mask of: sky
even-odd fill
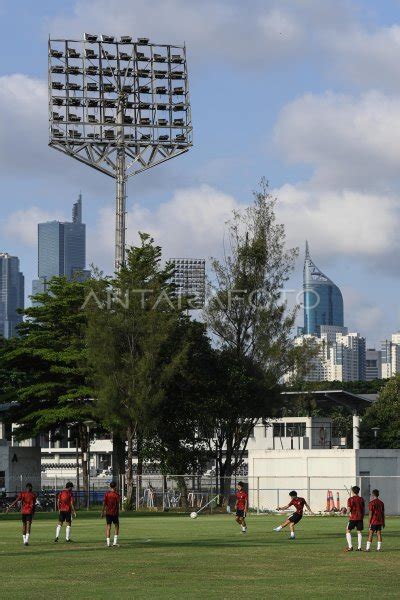
[[[128,242],[135,243],[138,230],[149,232],[163,248],[166,256],[208,257],[221,255],[226,222],[233,210],[248,205],[261,177],[268,179],[272,193],[278,198],[277,217],[286,227],[288,245],[301,248],[298,263],[287,288],[301,290],[305,239],[309,241],[313,262],[343,290],[346,326],[365,335],[370,348],[400,328],[399,282],[400,270],[400,0],[211,0],[154,0],[150,3],[134,0],[48,0],[15,2],[0,0],[2,31],[0,61],[0,249],[19,256],[29,295],[32,281],[37,275],[37,222],[70,219],[72,205],[81,190],[83,196],[88,260],[109,274],[113,267],[115,181],[48,147],[47,108],[47,37],[82,37],[84,32],[149,37],[154,43],[187,43],[195,146],[187,153],[128,180]]]

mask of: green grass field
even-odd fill
[[[196,521],[184,516],[142,515],[121,517],[120,548],[105,548],[104,543],[104,524],[97,515],[80,512],[73,525],[73,544],[64,544],[64,530],[57,546],[53,542],[57,515],[38,515],[33,523],[30,547],[23,547],[19,521],[14,516],[0,516],[0,556],[1,574],[0,595],[1,599],[88,598],[174,599],[211,598],[227,599],[242,593],[248,599],[323,598],[329,600],[375,595],[380,598],[400,598],[400,518],[388,519],[383,542],[383,552],[377,554],[375,541],[372,553],[343,553],[346,518],[305,517],[297,528],[297,540],[289,542],[287,530],[277,533],[271,530],[282,519],[269,516],[249,516],[248,533],[244,536],[230,515],[201,516]]]

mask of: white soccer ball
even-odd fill
[[[191,512],[190,514],[190,518],[195,519],[197,518],[198,514],[195,512]]]

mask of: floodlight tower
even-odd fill
[[[50,146],[116,179],[115,267],[117,271],[123,263],[125,255],[126,209],[126,183],[128,178],[185,152],[192,146],[192,127],[188,77],[185,46],[179,46],[150,43],[147,38],[139,38],[135,41],[129,36],[116,37],[106,35],[98,36],[85,33],[83,40],[49,39],[48,52],[49,124]]]

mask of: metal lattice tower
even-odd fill
[[[185,46],[179,46],[150,43],[147,38],[139,38],[134,42],[130,36],[114,37],[85,34],[83,40],[49,39],[48,56],[49,123],[50,146],[116,179],[115,268],[119,268],[125,257],[126,207],[126,183],[128,178],[185,152],[192,146],[192,127],[186,54]]]

